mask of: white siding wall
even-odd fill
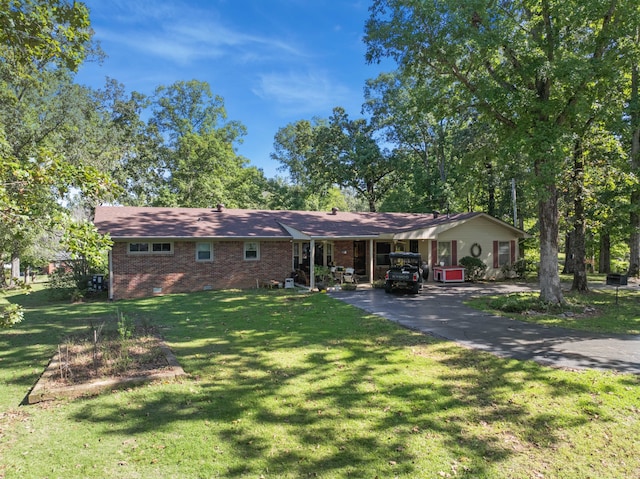
[[[487,266],[487,278],[496,277],[500,275],[500,269],[493,269],[493,241],[510,241],[515,240],[516,250],[518,246],[518,238],[511,234],[509,230],[485,218],[474,218],[461,225],[451,229],[443,233],[439,236],[438,241],[449,241],[453,240],[457,241],[457,257],[458,261],[465,256],[471,256],[471,246],[476,243],[481,246],[482,251],[479,257]],[[518,257],[517,250],[514,256]]]

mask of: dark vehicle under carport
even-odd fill
[[[422,260],[420,253],[398,252],[390,253],[391,268],[385,273],[385,291],[389,293],[395,290],[403,290],[410,291],[416,294],[420,291],[423,279]]]

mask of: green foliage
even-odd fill
[[[52,64],[60,68],[75,71],[84,60],[92,34],[90,27],[88,8],[81,2],[71,2],[64,0],[1,0],[0,5],[0,55],[5,63],[11,66],[16,77],[24,79],[33,79],[31,73],[33,69],[46,67]]]
[[[92,47],[88,11],[84,3],[61,0],[30,0],[22,1],[4,0],[0,12],[0,100],[4,107],[0,111],[0,257],[7,251],[14,257],[26,256],[29,263],[43,261],[34,252],[34,244],[45,234],[55,237],[61,225],[67,224],[70,213],[62,204],[70,201],[73,195],[81,195],[83,206],[95,204],[118,192],[108,174],[93,167],[84,155],[78,155],[79,145],[88,138],[85,117],[93,117],[88,113],[94,105],[87,89],[73,84],[71,78]],[[83,129],[80,142],[71,132]]]
[[[554,311],[559,313],[563,311],[562,307],[555,304],[551,304],[540,299],[539,295],[531,294],[522,294],[518,293],[514,294],[505,295],[491,299],[488,304],[490,308],[509,313],[523,313],[527,311],[546,312]]]
[[[314,270],[316,278],[320,285],[324,287],[334,285],[335,281],[330,267],[326,266],[319,265],[315,265]]]
[[[640,334],[640,313],[638,309],[637,292],[630,289],[621,288],[619,292],[612,288],[605,289],[592,286],[604,283],[604,278],[600,277],[596,279],[591,278],[591,291],[587,293],[572,291],[565,294],[565,303],[561,305],[549,303],[541,300],[538,294],[527,292],[496,296],[480,296],[468,301],[469,306],[479,309],[499,313],[517,320],[541,324],[546,326],[589,331],[607,334],[611,333],[633,335]]]
[[[0,329],[9,328],[21,322],[24,318],[24,309],[20,305],[16,304],[0,304]]]
[[[78,286],[73,273],[68,267],[60,267],[53,271],[49,276],[49,280],[47,284],[49,292],[49,297],[54,300],[69,299],[74,291],[78,288]]]
[[[487,266],[483,261],[477,258],[470,256],[465,256],[459,260],[459,264],[465,268],[465,276],[468,281],[474,282],[483,279],[486,272]]]
[[[279,130],[276,135],[272,159],[280,162],[288,171],[295,184],[302,185],[312,192],[324,195],[333,187],[337,186],[355,191],[358,197],[366,203],[369,211],[376,211],[379,204],[393,185],[393,178],[398,162],[395,156],[382,150],[374,137],[375,128],[364,119],[351,120],[343,108],[336,106],[330,119],[316,120],[312,123],[304,119]]]
[[[169,86],[159,86],[151,100],[151,118],[148,124],[157,130],[165,141],[159,146],[158,161],[166,178],[157,189],[153,204],[160,206],[211,207],[218,203],[231,207],[257,208],[264,205],[263,193],[267,188],[267,182],[261,170],[248,166],[248,160],[236,154],[235,147],[246,133],[246,128],[239,121],[226,121],[227,115],[222,97],[213,95],[208,83],[194,80],[187,82],[177,82]]]
[[[366,26],[367,60],[373,62],[388,58],[397,62],[403,90],[390,81],[381,91],[394,101],[394,111],[400,114],[406,106],[419,107],[405,111],[422,121],[401,121],[403,133],[423,132],[423,137],[434,138],[440,121],[449,126],[451,116],[437,107],[418,104],[419,98],[428,98],[432,104],[446,105],[458,115],[464,111],[488,133],[473,149],[481,152],[465,169],[473,171],[472,165],[488,165],[489,210],[497,206],[493,193],[503,169],[527,181],[528,204],[536,203],[541,242],[540,275],[541,294],[549,301],[563,302],[557,267],[557,239],[559,224],[558,198],[564,194],[583,195],[585,190],[566,183],[566,178],[581,178],[570,159],[576,143],[593,134],[592,125],[624,117],[625,99],[618,93],[629,87],[629,75],[620,74],[639,62],[637,44],[638,2],[617,2],[604,9],[598,1],[532,2],[502,2],[489,5],[479,2],[407,2],[403,0],[375,0],[370,10],[371,14]],[[418,150],[446,158],[437,147]],[[492,145],[511,154],[491,156]],[[411,123],[429,126],[420,130],[411,127]],[[421,108],[433,115],[420,114]],[[441,150],[449,145],[438,142]],[[472,188],[464,188],[471,195]]]
[[[93,223],[86,221],[71,221],[67,225],[63,242],[66,250],[70,253],[73,260],[70,264],[75,276],[78,281],[96,272],[103,273],[107,270],[107,253],[113,243],[108,235],[101,235],[97,230]]]
[[[509,278],[526,279],[528,273],[532,272],[536,270],[536,265],[533,261],[525,259],[521,259],[512,264],[510,263],[504,264],[501,268],[501,273],[504,278]]]
[[[132,320],[127,315],[120,311],[119,311],[117,315],[117,330],[119,338],[123,342],[132,338],[134,325]]]

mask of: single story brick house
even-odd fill
[[[457,265],[458,259],[470,255],[481,258],[487,265],[487,277],[499,276],[501,267],[519,258],[519,240],[528,236],[525,232],[484,213],[439,214],[393,213],[353,213],[334,210],[327,212],[227,209],[219,205],[215,208],[178,208],[101,206],[96,209],[94,222],[101,234],[109,233],[114,243],[109,256],[109,294],[111,299],[142,297],[156,294],[232,288],[252,288],[272,280],[282,282],[295,271],[300,271],[310,287],[314,287],[314,270],[317,265],[352,267],[363,283],[383,278],[389,263],[389,253],[396,251],[420,252],[428,265]]]

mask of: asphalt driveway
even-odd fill
[[[336,298],[366,311],[386,318],[410,329],[454,341],[464,346],[487,351],[500,356],[524,360],[533,360],[549,366],[571,369],[594,369],[616,371],[640,374],[640,336],[624,335],[604,335],[558,328],[552,328],[491,315],[465,306],[462,301],[470,295],[483,294],[496,294],[530,290],[533,286],[501,283],[489,285],[428,283],[419,295],[403,294],[387,294],[381,289],[373,289],[330,293]]]

